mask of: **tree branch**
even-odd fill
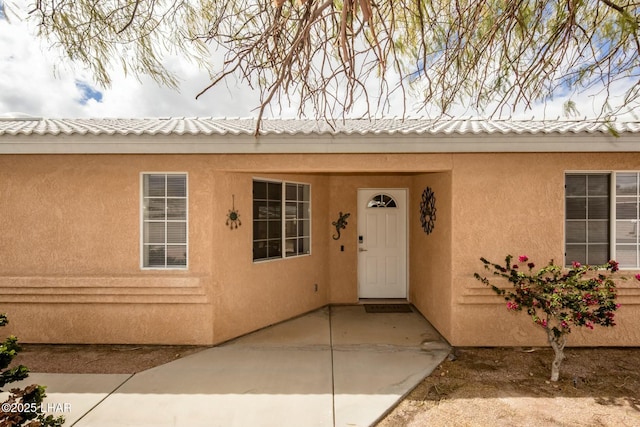
[[[137,10],[139,6],[141,0],[136,0],[135,3],[134,8],[131,14],[129,21],[118,31],[117,30],[117,34],[119,34],[123,32],[128,28],[130,27],[134,20],[136,16]]]

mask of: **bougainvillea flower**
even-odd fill
[[[521,255],[520,257],[519,255],[518,261],[522,263],[528,261],[528,257],[525,255]]]
[[[594,328],[593,324],[589,322],[587,322],[586,321],[585,326],[588,328],[593,330]]]

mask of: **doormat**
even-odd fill
[[[365,304],[364,306],[367,313],[408,313],[412,312],[411,306],[408,304]]]

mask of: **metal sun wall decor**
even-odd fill
[[[422,227],[426,234],[430,234],[433,230],[435,225],[436,216],[435,195],[433,191],[430,187],[426,187],[422,194],[422,199],[420,205],[420,216]]]
[[[337,221],[332,222],[332,225],[336,227],[337,236],[336,234],[332,236],[334,240],[339,240],[340,238],[340,231],[341,229],[345,229],[347,224],[348,224],[346,220],[350,215],[350,213],[345,213],[339,212],[339,217]]]
[[[227,216],[226,225],[230,227],[230,229],[237,229],[241,224],[240,216],[238,212],[235,208],[235,195],[232,195],[232,209],[228,212]]]

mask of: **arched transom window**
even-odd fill
[[[396,201],[391,197],[387,195],[383,194],[378,194],[371,198],[367,205],[368,208],[396,208],[397,206]]]

